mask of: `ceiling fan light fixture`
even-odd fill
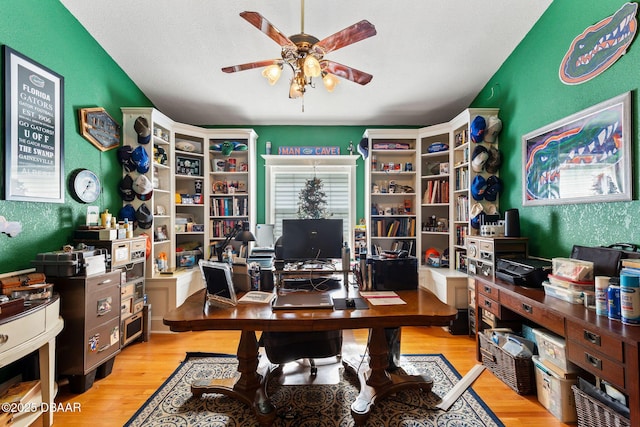
[[[335,88],[339,82],[338,78],[334,75],[330,73],[325,72],[322,77],[324,85],[327,91],[331,93]]]
[[[304,61],[303,70],[305,75],[309,77],[317,77],[321,75],[321,68],[319,60],[315,56],[311,55],[307,55]]]
[[[273,64],[263,69],[262,74],[267,80],[271,86],[275,85],[275,84],[279,79],[282,73],[282,69],[281,65]]]

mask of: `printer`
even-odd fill
[[[543,283],[552,270],[552,265],[550,261],[532,258],[501,258],[497,261],[495,277],[512,284],[532,288],[541,288]]]

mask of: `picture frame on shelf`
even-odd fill
[[[64,80],[62,76],[5,45],[3,49],[4,65],[3,71],[4,85],[4,135],[5,139],[4,158],[5,175],[4,184],[4,200],[58,203],[64,203],[65,196],[64,171]]]
[[[631,200],[632,193],[631,184],[631,114],[630,109],[631,93],[627,92],[531,132],[522,137],[523,149],[522,173],[523,199],[524,206],[623,201]]]

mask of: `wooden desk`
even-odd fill
[[[544,289],[531,289],[512,285],[498,279],[483,278],[475,276],[476,294],[476,325],[481,325],[481,310],[487,310],[500,319],[515,319],[514,314],[552,331],[566,338],[567,346],[567,358],[588,372],[610,382],[627,394],[632,425],[636,426],[640,425],[640,376],[639,365],[640,327],[625,325],[618,321],[609,319],[605,316],[598,316],[593,309],[586,309],[583,305],[573,304],[545,295]],[[479,350],[476,358],[480,359]]]
[[[208,391],[230,395],[253,407],[259,423],[264,426],[270,426],[275,419],[276,413],[263,388],[262,377],[257,371],[258,363],[258,345],[255,331],[277,331],[292,332],[321,331],[370,328],[368,369],[351,367],[357,372],[360,380],[360,394],[350,407],[356,425],[364,425],[376,400],[407,387],[418,387],[428,391],[432,385],[432,380],[425,376],[410,376],[387,372],[388,362],[388,352],[385,329],[406,326],[444,326],[456,317],[457,309],[441,302],[434,294],[427,290],[397,291],[398,295],[408,304],[387,306],[371,306],[366,310],[335,310],[323,309],[309,310],[273,311],[269,305],[259,304],[242,304],[229,308],[213,308],[204,306],[205,289],[189,297],[181,306],[165,315],[164,322],[174,332],[205,330],[241,330],[241,336],[237,352],[239,377],[234,380],[192,385],[192,391],[196,396]],[[344,290],[335,292],[334,297],[344,297]]]

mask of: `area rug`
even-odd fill
[[[259,427],[250,407],[223,394],[205,394],[200,398],[191,397],[190,385],[194,380],[214,378],[231,378],[236,374],[237,362],[234,356],[212,354],[190,353],[177,369],[129,420],[124,427],[152,427],[168,426],[179,427],[208,426]],[[377,402],[371,412],[367,425],[376,427],[477,426],[504,426],[471,388],[467,389],[448,411],[433,409],[461,377],[452,365],[440,354],[424,355],[402,355],[401,368],[409,374],[429,374],[435,382],[431,393],[410,389],[389,396]],[[348,369],[341,368],[340,383],[331,385],[281,385],[275,378],[267,384],[268,395],[277,409],[275,427],[348,427],[355,426],[350,411],[350,405],[358,395],[358,384],[356,376]]]

